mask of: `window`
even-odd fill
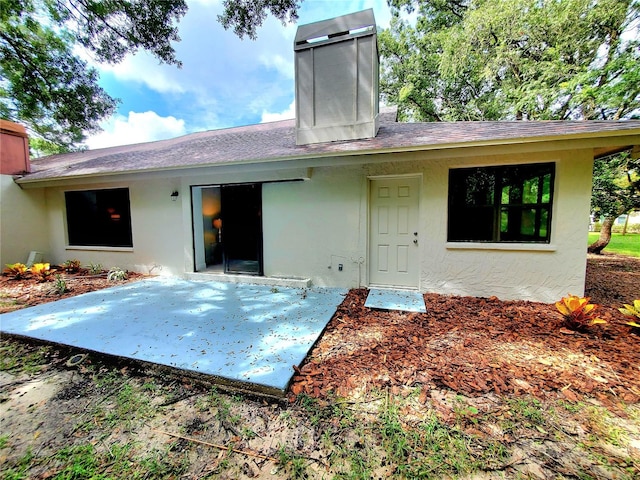
[[[69,245],[80,246],[132,247],[132,241],[129,192],[127,188],[78,191],[69,191],[65,193]]]
[[[555,167],[553,163],[450,169],[449,177],[448,242],[528,242],[549,243]]]

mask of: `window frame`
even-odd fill
[[[448,186],[447,242],[456,245],[472,243],[508,245],[512,244],[547,245],[551,244],[556,167],[556,162],[542,162],[451,168],[449,169]],[[525,184],[537,182],[536,201],[526,202]],[[533,232],[530,236],[523,232],[522,226],[527,220],[531,222]],[[469,188],[468,183],[486,183],[484,190]],[[511,197],[511,190],[520,195],[520,202],[515,202]],[[505,186],[508,197],[505,203]],[[471,226],[465,226],[464,222],[469,222]],[[503,228],[503,222],[507,227],[507,232]],[[468,202],[471,195],[475,200]]]
[[[130,191],[128,187],[115,187],[111,188],[83,189],[64,191],[65,215],[65,221],[67,241],[67,247],[73,249],[110,249],[129,250],[133,248],[133,234],[131,214],[131,202]]]

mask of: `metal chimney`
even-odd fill
[[[379,62],[375,19],[372,8],[327,20],[299,26],[295,39],[296,107],[296,145],[315,143],[376,137],[378,131],[379,97]]]

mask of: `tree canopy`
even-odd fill
[[[185,0],[112,0],[105,2],[86,0],[4,0],[0,12],[0,117],[25,124],[32,137],[32,143],[45,153],[53,153],[73,149],[84,139],[86,134],[99,130],[99,122],[113,113],[117,104],[98,84],[98,73],[76,54],[74,47],[81,44],[98,62],[118,63],[127,53],[142,49],[152,52],[161,62],[180,65],[171,42],[179,40],[176,23],[187,11]]]
[[[390,0],[394,15],[390,28],[380,34],[382,64],[381,91],[388,101],[399,105],[401,116],[417,120],[582,119],[617,119],[629,117],[640,109],[640,52],[638,35],[640,3],[636,0],[514,0],[507,2],[499,0]],[[414,26],[401,18],[403,10],[418,15]]]

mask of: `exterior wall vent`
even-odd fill
[[[379,62],[375,19],[372,8],[328,20],[302,25],[298,28],[294,43],[296,82],[296,145],[334,141],[376,137],[379,125]]]

